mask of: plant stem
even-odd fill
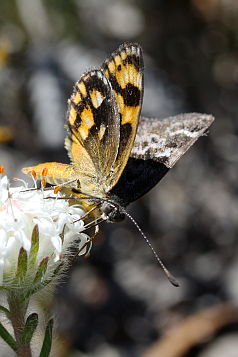
[[[16,341],[18,349],[17,354],[18,357],[32,357],[32,351],[31,353],[30,343],[26,344],[22,343],[21,338],[25,325],[25,316],[28,304],[28,301],[23,301],[20,297],[18,293],[12,293],[12,292],[8,294],[8,301],[10,314],[9,315],[9,320],[11,321],[13,328]]]

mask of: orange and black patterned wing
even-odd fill
[[[94,196],[105,197],[117,183],[128,161],[135,139],[143,98],[143,60],[140,45],[124,43],[104,62],[101,69],[87,72],[81,78],[76,84],[69,102],[66,127],[68,134],[65,141],[65,145],[72,163],[68,165],[53,163],[46,163],[24,169],[24,172],[29,173],[34,170],[38,178],[42,177],[42,167],[47,169],[50,183],[77,180],[77,187],[83,192]]]
[[[135,138],[137,130],[138,122],[140,115],[143,97],[143,59],[141,47],[137,44],[125,43],[118,48],[103,64],[102,68],[106,76],[109,80],[113,89],[117,105],[120,118],[120,140],[118,152],[113,168],[113,174],[110,180],[109,187],[114,187],[121,175],[128,161]]]
[[[91,195],[102,196],[110,190],[109,183],[112,174],[111,169],[113,166],[118,153],[120,134],[120,120],[114,93],[110,82],[106,77],[101,70],[96,70],[85,73],[76,84],[72,95],[69,102],[66,127],[68,132],[68,135],[65,141],[65,146],[68,151],[71,161],[79,175],[79,179],[82,191]]]

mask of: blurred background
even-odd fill
[[[129,207],[129,211],[149,237],[162,259],[180,282],[181,287],[175,288],[169,284],[149,249],[131,222],[103,225],[88,259],[80,258],[71,269],[65,282],[58,288],[52,308],[56,313],[58,330],[61,337],[56,340],[54,356],[95,357],[238,357],[238,314],[236,308],[238,297],[238,190],[237,179],[238,149],[238,2],[234,0],[138,0],[66,0],[11,0],[0,0],[0,164],[4,165],[9,176],[23,177],[20,168],[45,161],[69,162],[63,144],[65,134],[64,125],[68,99],[75,81],[87,70],[101,65],[103,60],[124,41],[137,41],[144,49],[145,69],[145,93],[142,113],[147,116],[161,118],[180,113],[195,111],[214,115],[216,119],[207,136],[202,137],[151,192]],[[1,356],[7,356],[7,350],[2,350]]]

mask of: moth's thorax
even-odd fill
[[[81,203],[84,209],[88,212],[94,207],[98,206],[99,209],[93,210],[93,215],[95,219],[100,217],[104,219],[109,222],[118,222],[122,221],[125,217],[125,210],[123,202],[117,196],[108,194],[103,194],[102,192],[97,196],[93,197],[90,193],[91,198],[87,198],[88,193],[87,191],[82,194],[81,192],[76,189],[72,189],[71,192],[77,201],[77,197],[81,197]],[[85,193],[85,199],[82,199]]]

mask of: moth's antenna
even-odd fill
[[[134,224],[137,228],[141,235],[144,239],[152,251],[156,259],[160,265],[165,274],[172,285],[176,287],[179,287],[179,284],[177,280],[168,270],[156,252],[154,248],[151,243],[142,230],[138,224],[130,214],[124,210],[123,211],[123,212]]]

